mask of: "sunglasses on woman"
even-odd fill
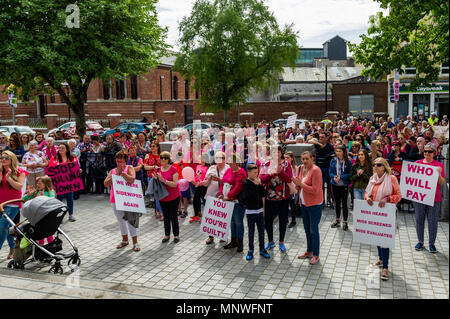
[[[375,163],[374,162],[373,167],[380,167],[385,166],[381,163]]]
[[[164,157],[160,157],[161,160],[169,160],[169,157],[168,157],[162,156]]]
[[[432,150],[424,150],[424,153],[434,153],[434,151]]]
[[[4,157],[0,157],[0,160],[10,160],[10,158],[6,156],[2,156]]]

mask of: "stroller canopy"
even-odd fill
[[[39,196],[27,202],[23,205],[22,211],[22,215],[27,218],[31,225],[34,226],[48,214],[60,208],[67,207],[64,203],[56,199],[45,196]]]

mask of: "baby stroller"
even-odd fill
[[[82,263],[78,255],[78,250],[74,245],[71,240],[59,227],[68,209],[66,205],[57,199],[44,196],[40,196],[24,203],[22,210],[22,214],[27,220],[17,225],[4,213],[4,206],[16,202],[23,202],[23,199],[11,200],[0,205],[0,212],[12,227],[10,227],[10,234],[16,236],[16,244],[15,246],[13,260],[8,263],[8,268],[19,269],[24,269],[25,265],[33,261],[50,262],[54,261],[54,263],[48,272],[58,273],[62,274],[63,270],[61,263],[68,258],[68,265],[72,272]],[[64,254],[59,253],[62,249],[62,241],[58,235],[65,237],[72,247],[72,252]],[[41,246],[37,241],[53,235],[55,235],[54,241],[46,245]],[[33,258],[29,259],[30,255]]]

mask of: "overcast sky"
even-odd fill
[[[298,42],[299,46],[306,48],[321,48],[323,43],[336,35],[338,35],[351,42],[356,43],[360,42],[359,35],[367,32],[369,17],[377,12],[383,10],[379,7],[379,3],[372,0],[266,0],[266,4],[271,12],[273,12],[280,26],[292,23],[294,24],[294,29],[299,32],[299,37]],[[157,5],[158,17],[161,25],[167,26],[169,30],[167,42],[177,50],[177,40],[179,36],[178,23],[185,16],[190,15],[194,0],[159,0]]]

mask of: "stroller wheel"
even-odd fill
[[[69,259],[68,264],[69,269],[73,272],[80,266],[81,263],[81,259],[77,256],[79,255],[76,255]]]
[[[9,262],[7,266],[7,268],[11,269],[12,268],[13,268],[14,261],[13,260]]]

